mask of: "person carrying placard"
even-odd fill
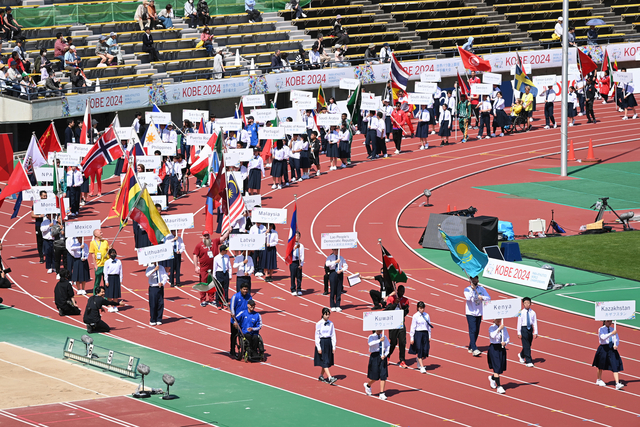
[[[164,267],[157,262],[148,265],[146,269],[145,274],[148,279],[148,283],[150,323],[151,326],[159,326],[162,324],[162,320],[164,307],[164,286],[169,282],[169,278]]]
[[[389,341],[382,330],[376,330],[368,337],[368,341],[370,356],[368,366],[367,376],[368,382],[364,383],[365,392],[368,396],[372,396],[371,385],[378,380],[380,381],[380,389],[379,400],[387,400],[384,390],[386,381],[388,377],[388,364],[387,358],[390,346]]]
[[[331,311],[341,312],[342,310],[340,307],[342,290],[343,288],[343,271],[347,269],[348,267],[344,258],[339,255],[338,249],[332,249],[332,253],[326,258],[325,266],[329,268],[330,298],[330,303]]]
[[[612,372],[616,383],[615,387],[617,391],[621,389],[625,386],[619,381],[619,372],[623,371],[623,364],[618,349],[620,341],[616,325],[613,325],[611,320],[606,320],[598,331],[599,343],[600,344],[596,352],[592,366],[597,367],[598,369],[596,385],[604,387],[606,384],[602,379],[602,374],[604,370],[608,370]]]
[[[538,326],[537,317],[535,311],[531,309],[531,298],[526,297],[522,300],[524,308],[520,312],[517,323],[517,333],[522,342],[522,351],[518,355],[520,363],[524,364],[528,367],[534,367],[534,366],[531,356],[531,347],[533,339],[538,337]]]

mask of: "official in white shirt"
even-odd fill
[[[223,306],[228,307],[228,294],[229,284],[232,277],[232,266],[227,252],[228,248],[225,244],[219,245],[219,254],[214,257],[213,266],[213,275],[220,284],[221,287],[217,288],[216,297],[216,304],[218,309],[222,309]]]
[[[370,356],[368,366],[367,376],[368,382],[364,383],[365,392],[368,396],[372,396],[371,385],[376,381],[380,380],[380,390],[379,399],[384,400],[388,400],[384,392],[385,384],[388,377],[388,362],[387,357],[389,353],[390,343],[386,336],[384,335],[382,330],[378,330],[368,336],[368,341]]]
[[[333,98],[330,98],[327,105],[327,109],[328,113],[333,114],[337,114],[339,113],[339,109],[336,103],[335,98],[331,97]]]
[[[254,265],[253,260],[248,251],[244,251],[244,252],[238,255],[234,258],[234,262],[233,267],[237,269],[236,276],[236,292],[240,292],[241,287],[246,283],[249,293],[251,290],[251,276],[254,272]]]
[[[169,283],[169,277],[166,272],[165,268],[157,263],[153,264],[149,264],[145,272],[148,279],[149,287],[148,289],[149,297],[150,326],[162,325],[162,321],[164,306],[164,286]]]
[[[616,384],[615,389],[620,390],[625,386],[619,380],[619,372],[623,371],[623,364],[618,349],[620,341],[617,329],[611,320],[607,320],[603,322],[603,326],[598,330],[599,346],[596,352],[592,366],[597,367],[598,371],[596,384],[603,387],[607,385],[602,379],[602,374],[604,370],[612,371]]]
[[[82,172],[75,167],[69,167],[67,173],[67,192],[69,196],[69,210],[70,212],[69,216],[74,216],[78,215],[79,211],[80,204],[81,198],[81,187],[84,180]]]
[[[295,243],[292,254],[291,263],[289,266],[291,283],[290,288],[291,294],[295,296],[301,296],[302,294],[301,284],[302,280],[302,270],[304,263],[304,246],[300,242],[300,238],[301,234],[300,231],[296,231],[295,238]]]
[[[219,132],[220,128],[220,127],[216,121],[216,116],[212,114],[210,116],[210,121],[208,121],[205,125],[205,133],[208,134],[213,134]]]
[[[554,116],[554,103],[556,99],[556,95],[554,91],[551,86],[548,86],[543,94],[545,101],[544,110],[545,122],[546,124],[544,128],[549,129],[552,123],[554,128],[558,128],[557,127]]]
[[[477,348],[476,343],[480,330],[483,312],[483,301],[488,301],[491,299],[488,293],[482,286],[478,285],[479,280],[477,276],[470,279],[470,286],[464,289],[464,294],[466,301],[466,306],[465,311],[468,324],[470,342],[467,351],[477,357],[481,355],[481,351]]]
[[[49,274],[54,272],[53,267],[54,248],[53,247],[54,238],[51,231],[51,227],[59,223],[52,214],[46,214],[41,224],[40,228],[43,240],[43,252],[45,259],[45,265]]]
[[[377,131],[376,150],[374,153],[376,157],[380,154],[382,154],[384,158],[388,158],[387,152],[385,136],[386,138],[386,126],[383,112],[379,111],[377,113],[377,118],[378,122],[377,127]]]
[[[376,111],[373,110],[369,111],[369,116],[365,117],[364,120],[367,124],[367,128],[365,142],[367,153],[369,159],[373,159],[376,157],[377,147],[377,140],[378,120],[376,116]]]
[[[417,303],[417,311],[413,316],[410,331],[410,345],[409,354],[416,354],[418,366],[421,373],[426,374],[426,369],[424,366],[423,359],[429,356],[430,346],[431,329],[432,327],[428,313],[425,313],[425,304],[422,300]]]
[[[256,250],[250,255],[253,259],[254,266],[255,270],[255,276],[260,277],[264,275],[263,269],[262,269],[261,265],[264,254],[264,250]],[[267,229],[264,225],[259,223],[256,223],[251,226],[249,230],[249,234],[266,234]]]
[[[289,161],[291,170],[291,182],[302,181],[301,168],[301,153],[303,144],[302,137],[298,136],[290,142],[291,146],[291,152],[289,157]]]
[[[484,95],[482,102],[479,103],[477,107],[480,115],[480,121],[479,130],[478,134],[477,139],[482,139],[483,131],[486,127],[486,137],[487,139],[491,138],[490,121],[490,115],[492,108],[491,103],[488,95]]]
[[[103,268],[103,273],[105,281],[105,298],[113,302],[117,302],[121,296],[121,288],[123,277],[123,270],[121,261],[117,259],[117,253],[115,249],[111,248],[108,252],[109,260],[106,261]],[[118,312],[117,306],[112,306],[107,309],[111,312]]]
[[[507,330],[504,326],[501,319],[495,319],[494,324],[489,327],[490,346],[487,354],[489,367],[493,372],[493,374],[489,376],[490,386],[500,394],[504,394],[506,392],[500,383],[500,376],[506,369],[507,363],[506,346],[509,342],[509,335]]]
[[[349,269],[344,258],[338,254],[338,249],[333,249],[331,255],[328,256],[325,263],[326,267],[329,268],[330,298],[330,303],[331,311],[341,312],[342,310],[340,307],[341,301],[341,297],[343,286],[344,270]]]
[[[531,298],[525,297],[523,300],[523,308],[520,312],[517,322],[517,333],[522,342],[522,350],[518,355],[520,363],[526,364],[527,367],[532,367],[534,366],[531,355],[531,348],[533,339],[538,337],[538,327],[537,316],[534,310],[531,309]]]
[[[324,307],[322,310],[322,319],[316,323],[315,333],[314,366],[321,366],[321,372],[318,381],[333,385],[338,379],[335,377],[331,376],[329,368],[334,365],[334,355],[336,347],[336,337],[335,328],[333,324],[329,319],[331,312],[329,308]]]
[[[273,271],[277,269],[277,251],[276,247],[278,243],[278,235],[275,224],[268,224],[268,229],[266,233],[266,248],[263,252],[261,262],[261,267],[265,274],[265,282],[272,282]]]
[[[76,283],[77,291],[78,295],[86,295],[85,287],[85,283],[90,280],[90,272],[88,260],[89,253],[89,249],[88,245],[83,243],[76,237],[68,237],[66,240],[66,248],[72,260],[71,265],[71,281]]]

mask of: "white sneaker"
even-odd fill
[[[395,150],[394,154],[397,154],[395,155],[400,154],[400,151],[399,150]]]
[[[491,375],[488,378],[490,382],[490,386],[492,389],[496,389],[497,387],[497,385],[495,381]]]
[[[297,294],[298,296],[302,296],[303,295],[302,291],[298,291]]]
[[[518,354],[519,363],[523,364],[525,363],[525,359],[520,356],[522,355]]]
[[[498,136],[503,137],[504,135],[504,133],[500,133],[500,135]]]
[[[291,178],[290,182],[293,183],[297,182],[296,178]]]
[[[426,368],[424,367],[420,367],[419,371],[421,372],[419,373],[426,374]]]
[[[528,363],[524,366],[532,368],[533,366],[534,368],[534,364],[532,363]]]
[[[596,385],[603,387],[604,387],[607,385],[600,379],[596,381]]]
[[[604,101],[603,99],[602,104],[607,104],[607,101]]]
[[[342,164],[340,168],[346,168],[346,164]]]
[[[86,291],[87,290],[81,290],[78,292],[82,295],[86,295],[87,294]]]
[[[264,274],[262,272],[258,272],[254,274],[256,275],[254,276],[258,277],[262,277]]]
[[[386,154],[385,153],[383,157],[386,158],[389,156]]]
[[[307,18],[307,14],[302,13],[301,15],[303,18]]]
[[[625,116],[621,119],[624,120],[628,120],[628,118],[629,117]]]
[[[533,122],[533,118],[529,118],[529,122]]]
[[[571,123],[567,126],[571,127],[574,126],[574,125],[575,124]]]
[[[317,171],[316,174],[316,176],[321,176],[321,171]]]
[[[480,350],[476,349],[477,350],[474,350],[472,354],[474,355],[472,356],[478,357],[483,353]]]
[[[340,312],[343,310],[339,307],[336,307],[335,310],[336,312]]]
[[[370,386],[366,383],[364,383],[365,393],[369,396],[373,395],[372,394]]]
[[[583,116],[583,113],[579,112],[581,113],[578,113],[578,116]]]
[[[274,183],[271,187],[272,189],[276,189],[277,187],[276,183],[275,185]]]
[[[489,136],[494,137],[496,137],[496,135],[497,134],[493,133]]]
[[[503,387],[501,386],[499,386],[496,391],[500,394],[505,394],[505,391]]]
[[[385,394],[386,393],[380,393],[379,395],[379,399],[382,400],[387,400],[387,398]]]
[[[432,131],[431,134],[432,135],[436,134],[436,132],[434,131]]]
[[[486,139],[490,139],[492,137],[488,135],[484,138]]]
[[[113,307],[113,308],[112,312],[117,313],[118,312],[118,308],[117,307]]]
[[[617,383],[616,384],[615,389],[617,390],[621,390],[624,386],[625,385],[619,382]]]
[[[557,128],[557,124],[554,124],[553,128],[554,127],[555,130]]]
[[[421,147],[418,149],[423,150],[425,149],[425,146],[419,146]]]
[[[297,296],[297,291],[296,293],[295,291],[290,294],[293,296]]]
[[[53,269],[48,269],[47,272],[49,274],[53,273]]]
[[[637,114],[633,114],[635,115],[631,118],[633,119],[637,119]]]
[[[156,326],[156,323],[154,322],[150,322],[149,325],[152,326]]]
[[[281,185],[277,185],[277,189],[279,190],[283,188],[282,187]]]
[[[621,108],[619,108],[618,110],[619,112],[623,112],[625,111]]]
[[[56,279],[59,280],[60,279],[60,275],[58,274],[56,274]]]
[[[109,312],[113,312],[113,307],[109,306],[108,305],[107,311]]]
[[[156,322],[157,327],[158,326],[162,325],[162,322],[158,321],[159,322]]]
[[[544,129],[550,129],[550,127],[546,125],[545,124]]]
[[[335,306],[334,308],[333,306],[330,310],[333,312],[337,311],[336,310]]]

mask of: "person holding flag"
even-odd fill
[[[293,296],[301,296],[302,294],[301,284],[302,278],[302,268],[304,264],[304,247],[300,242],[300,237],[301,235],[297,228],[297,206],[295,203],[291,221],[288,240],[286,250],[285,263],[289,265],[291,282],[290,291]]]

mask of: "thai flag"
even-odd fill
[[[247,122],[245,117],[244,110],[243,101],[241,100],[239,104],[238,106],[237,104],[236,110],[234,116],[235,119],[242,119],[243,126],[247,126]]]
[[[398,92],[401,90],[406,92],[409,77],[409,73],[407,71],[399,62],[392,52],[391,56],[390,77],[392,85],[393,99],[394,97],[394,104],[398,97]]]
[[[295,238],[297,231],[297,204],[294,203],[294,208],[292,216],[291,221],[286,251],[285,263],[288,265],[292,263],[293,257],[293,253],[296,242],[295,243]]]

